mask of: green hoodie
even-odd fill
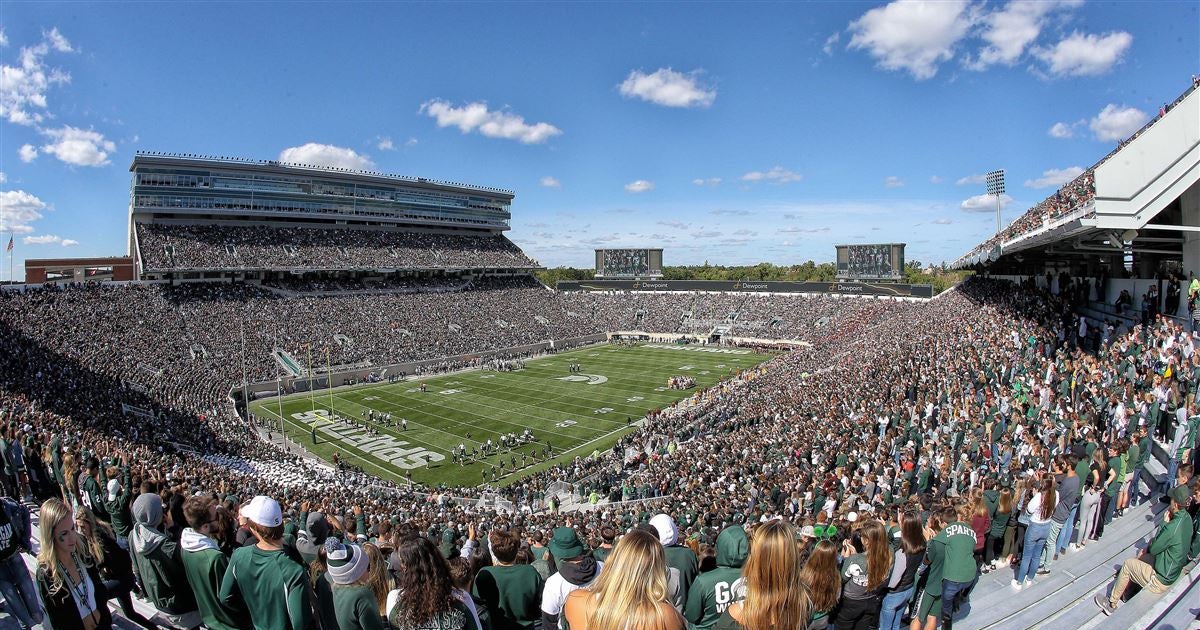
[[[139,523],[131,535],[130,544],[134,566],[142,581],[147,598],[158,610],[171,615],[182,615],[199,609],[188,583],[179,545],[155,529]]]
[[[717,568],[699,575],[691,586],[683,613],[692,629],[706,629],[711,627],[730,604],[744,599],[745,591],[741,570],[749,552],[749,542],[744,529],[740,526],[734,525],[723,530],[718,537],[716,543],[716,554]]]
[[[211,630],[247,630],[252,627],[247,616],[237,614],[221,605],[219,595],[221,583],[227,568],[228,560],[220,551],[215,541],[187,527],[182,533],[181,546],[183,550],[181,556],[187,580],[195,597],[205,626]]]
[[[988,489],[983,492],[984,502],[988,509],[989,518],[993,518],[999,503],[1000,493],[994,489]]]
[[[1154,556],[1154,570],[1163,585],[1171,585],[1178,579],[1186,561],[1193,533],[1193,523],[1187,512],[1181,510],[1172,517],[1171,521],[1160,528],[1147,551]]]

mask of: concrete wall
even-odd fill
[[[1095,174],[1097,223],[1101,227],[1119,229],[1138,229],[1176,199],[1200,177],[1200,90],[1194,90],[1164,117],[1098,167]]]

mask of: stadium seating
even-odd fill
[[[136,227],[139,249],[145,272],[196,270],[215,271],[244,270],[366,270],[389,269],[527,269],[539,266],[504,236],[471,236],[409,231],[368,230],[336,228],[169,224],[165,223],[138,223]]]
[[[801,525],[826,508],[812,497],[812,488],[847,488],[827,517],[848,530],[862,513],[887,514],[882,493],[865,491],[875,466],[910,458],[936,470],[924,492],[897,476],[878,478],[902,497],[914,493],[922,507],[946,500],[962,479],[936,449],[906,446],[905,424],[938,441],[936,425],[968,421],[972,397],[956,393],[970,371],[1016,362],[1040,376],[1056,348],[1075,353],[1070,337],[1056,338],[1064,304],[1044,292],[999,281],[974,280],[930,302],[732,294],[563,294],[549,291],[529,277],[482,277],[448,291],[365,294],[365,285],[291,284],[274,290],[245,284],[193,283],[180,285],[90,286],[5,293],[0,298],[0,404],[6,422],[27,428],[40,443],[57,434],[71,450],[95,443],[99,454],[121,452],[139,463],[140,474],[163,470],[164,486],[279,497],[294,516],[308,500],[337,515],[357,505],[371,513],[371,527],[399,514],[425,531],[455,517],[510,522],[496,506],[511,505],[534,527],[546,529],[562,523],[560,515],[545,510],[548,494],[563,489],[605,497],[575,524],[593,542],[604,525],[625,528],[649,510],[665,510],[684,520],[687,502],[703,512],[682,526],[698,537],[726,523],[785,516]],[[705,334],[719,324],[742,336],[802,340],[810,347],[778,357],[681,405],[652,415],[600,457],[579,457],[499,488],[481,489],[494,499],[483,503],[448,497],[479,497],[480,489],[401,487],[345,467],[335,468],[274,445],[232,415],[227,392],[242,379],[241,329],[245,331],[246,370],[251,379],[271,380],[277,371],[270,353],[277,346],[301,358],[313,344],[327,344],[332,362],[386,362],[447,356],[612,330]],[[1150,502],[1115,520],[1100,542],[1060,559],[1037,585],[1013,594],[1005,571],[984,576],[959,627],[1065,627],[1102,622],[1089,598],[1111,581],[1112,569],[1150,533],[1161,506]],[[1142,593],[1117,612],[1137,620],[1181,613]],[[1032,450],[1020,449],[1013,455],[1029,466],[1045,465]],[[1164,320],[1146,333],[1166,338],[1179,330]],[[954,395],[963,407],[936,402],[939,395]],[[1165,466],[1154,461],[1150,471],[1161,476]],[[891,416],[880,432],[879,415]]]

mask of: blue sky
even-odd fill
[[[113,4],[0,2],[0,230],[16,229],[16,266],[25,258],[124,254],[130,161],[136,149],[328,163],[516,190],[510,237],[545,265],[589,266],[593,247],[662,246],[665,264],[829,261],[841,242],[908,242],[908,260],[952,261],[994,231],[994,212],[971,211],[969,199],[985,191],[973,177],[997,167],[1009,170],[1006,222],[1090,165],[1182,91],[1200,67],[1200,16],[1195,2],[1089,3],[1069,0],[1033,4],[976,2],[648,4],[155,3]]]

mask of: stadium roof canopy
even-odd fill
[[[956,268],[975,267],[997,273],[1038,273],[1047,268],[1064,267],[1115,256],[1124,264],[1132,256],[1135,275],[1153,275],[1154,264],[1163,260],[1180,260],[1185,271],[1200,273],[1200,92],[1194,84],[1166,112],[1145,126],[1076,180],[1014,221],[998,235],[981,244],[953,263]],[[1070,196],[1085,188],[1089,189],[1077,204],[1072,204]],[[1087,178],[1094,178],[1094,196],[1090,194],[1091,183]]]

